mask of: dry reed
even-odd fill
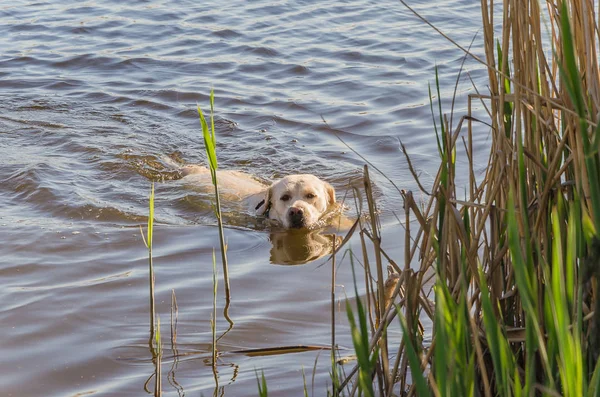
[[[431,103],[442,164],[428,193],[408,161],[420,189],[430,197],[419,206],[409,191],[402,192],[406,211],[404,223],[406,228],[404,268],[396,270],[394,295],[400,296],[398,310],[404,335],[393,364],[381,353],[372,379],[382,395],[597,395],[600,378],[596,363],[600,354],[599,319],[594,311],[598,301],[596,279],[600,254],[597,233],[600,229],[600,127],[600,80],[598,63],[599,37],[597,6],[592,0],[549,0],[544,3],[537,0],[505,0],[497,5],[492,0],[481,0],[485,59],[478,58],[462,47],[456,45],[468,55],[487,67],[489,95],[473,94],[468,97],[468,113],[454,126],[440,105]],[[386,353],[385,328],[394,325],[395,311],[385,310],[381,258],[388,258],[379,245],[381,241],[374,202],[367,185],[371,224],[361,224],[358,230],[362,238],[368,310],[377,317],[371,323],[369,348]],[[475,130],[471,101],[479,101],[488,112],[492,136],[487,168],[483,174],[475,172],[473,144]],[[468,186],[465,200],[464,186],[456,184],[455,156],[460,143],[468,164]],[[361,389],[354,377],[361,365],[360,361],[341,383],[339,393],[353,396]],[[428,316],[434,324],[433,341],[424,345],[418,319]],[[377,286],[372,285],[365,243],[369,241],[376,254]],[[436,274],[435,306],[424,286],[432,271]],[[496,38],[494,17],[502,13],[501,36]]]

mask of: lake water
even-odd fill
[[[404,142],[425,185],[432,182],[439,163],[427,92],[438,64],[445,106],[449,104],[463,54],[395,1],[157,1],[10,1],[0,5],[0,247],[1,396],[140,396],[154,371],[149,345],[148,262],[139,227],[146,223],[150,180],[168,176],[166,157],[188,164],[206,163],[196,105],[208,110],[210,89],[215,88],[215,111],[220,168],[242,170],[268,181],[289,173],[313,173],[335,185],[340,199],[351,185],[359,185],[364,161],[339,140],[338,136],[403,189],[418,191],[398,143]],[[280,265],[276,242],[289,238],[231,210],[226,213],[232,299],[230,314],[235,326],[221,341],[217,389],[210,364],[212,292],[212,252],[219,245],[211,198],[183,179],[156,183],[156,223],[154,245],[157,307],[165,343],[162,390],[166,396],[257,396],[256,371],[264,371],[271,396],[302,395],[304,367],[310,394],[314,378],[314,396],[327,394],[329,350],[255,356],[238,351],[296,345],[327,346],[330,342],[330,267],[321,259],[297,266]],[[467,0],[413,1],[408,3],[465,47],[478,32],[474,52],[482,54],[479,3]],[[403,230],[393,213],[402,213],[402,199],[386,179],[372,170],[382,217],[384,247],[398,260],[403,258]],[[349,261],[344,260],[338,274],[338,342],[349,355],[352,346],[345,320],[344,293],[353,296]],[[175,290],[178,306],[176,360],[170,341],[171,291]],[[463,115],[471,83],[465,79],[459,86],[456,114]],[[484,90],[486,73],[472,60],[465,67]],[[474,142],[478,153],[486,154],[486,128]],[[221,334],[229,324],[219,316],[216,326]],[[219,286],[219,313],[223,307],[223,285]],[[360,244],[354,238],[349,245],[359,250]]]

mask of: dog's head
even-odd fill
[[[328,183],[321,180],[314,175],[306,174],[300,175],[289,175],[272,184],[266,193],[266,197],[256,209],[259,213],[264,214],[268,212],[268,218],[277,220],[286,228],[309,228],[315,225],[331,204],[335,203],[335,192],[333,187]]]

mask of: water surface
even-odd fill
[[[150,179],[170,179],[165,157],[187,164],[205,163],[196,105],[208,110],[208,93],[215,88],[219,162],[222,168],[242,170],[268,181],[290,173],[313,173],[335,185],[340,199],[351,186],[360,184],[364,160],[343,144],[340,138],[404,189],[417,190],[400,149],[400,139],[407,147],[425,185],[432,183],[438,163],[427,90],[438,64],[444,99],[448,104],[463,54],[396,2],[356,0],[338,2],[306,1],[201,1],[145,1],[15,1],[0,6],[0,222],[1,260],[0,319],[2,326],[0,395],[7,396],[144,395],[144,385],[154,370],[148,345],[148,263],[139,227],[146,222]],[[256,356],[235,352],[240,350],[296,345],[327,346],[330,342],[330,269],[319,260],[296,266],[280,265],[273,248],[283,237],[256,220],[237,217],[235,211],[226,213],[234,327],[220,342],[219,395],[256,396],[255,369],[263,369],[273,397],[302,394],[302,367],[310,385],[315,361],[314,395],[324,395],[328,382],[328,351]],[[216,388],[210,365],[210,315],[212,307],[212,254],[219,241],[210,197],[182,180],[166,180],[156,185],[156,225],[154,245],[158,305],[165,345],[163,388],[165,395],[211,395]],[[464,0],[414,1],[409,3],[466,47],[481,26],[477,3]],[[403,230],[393,213],[403,213],[401,197],[382,175],[372,171],[382,215],[384,245],[394,257],[403,258]],[[338,343],[344,348],[352,347],[344,318],[344,294],[353,295],[349,262],[343,261],[338,275]],[[175,291],[179,308],[176,347],[169,344],[171,291]],[[460,84],[458,112],[464,112],[470,82]],[[466,63],[474,81],[483,83],[485,75],[476,63]],[[476,139],[475,148],[484,153],[487,136],[485,127]],[[216,321],[220,333],[228,327],[222,316]],[[222,284],[219,288],[219,311],[223,308]]]

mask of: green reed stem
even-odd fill
[[[214,249],[213,251],[212,257],[213,263],[213,292],[212,290],[213,298],[213,311],[211,314],[211,322],[212,344],[212,364],[214,370],[217,364],[217,347],[216,330],[217,308],[217,293],[218,287],[217,276],[216,259]]]
[[[230,324],[233,324],[227,313],[231,297],[228,270],[228,265],[226,253],[227,247],[225,243],[221,208],[217,174],[218,165],[216,153],[216,143],[214,119],[214,90],[211,90],[210,97],[210,106],[211,110],[210,117],[210,130],[201,109],[198,105],[197,108],[203,133],[203,138],[212,180],[215,192],[215,201],[216,199],[215,213],[218,223],[220,247],[222,262],[226,301],[226,305],[224,313]]]
[[[152,348],[155,334],[155,323],[156,325],[155,316],[156,318],[155,309],[155,277],[153,265],[152,245],[153,237],[154,211],[154,182],[151,185],[151,191],[149,199],[149,213],[147,225],[147,236],[144,242],[148,249],[149,273],[149,285],[150,293],[149,291],[150,309],[150,345]],[[143,232],[141,237],[144,238]]]

